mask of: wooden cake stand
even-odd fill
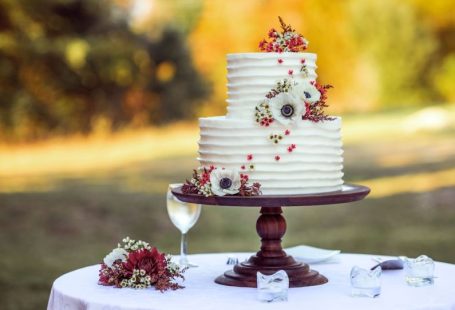
[[[242,287],[256,287],[257,272],[270,275],[280,270],[285,270],[288,274],[290,287],[298,287],[320,285],[328,282],[327,278],[315,271],[310,269],[307,264],[295,261],[293,257],[286,254],[281,245],[281,240],[286,231],[286,221],[282,214],[282,207],[300,206],[323,205],[346,203],[361,200],[371,191],[368,187],[351,184],[344,184],[341,191],[319,194],[297,195],[264,195],[248,197],[238,196],[214,196],[206,197],[199,195],[182,193],[181,188],[177,188],[171,191],[180,201],[208,205],[232,206],[241,207],[261,207],[260,214],[256,224],[256,230],[261,239],[261,249],[246,261],[235,265],[233,269],[225,272],[214,281],[219,284]]]

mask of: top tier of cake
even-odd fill
[[[263,101],[266,94],[276,86],[276,82],[287,77],[292,77],[297,83],[304,80],[315,81],[317,76],[316,71],[316,54],[312,53],[236,53],[227,55],[227,78],[228,82],[227,86],[228,90],[227,105],[227,118],[244,119],[252,119],[253,111],[259,102]],[[302,75],[302,69],[306,71]]]

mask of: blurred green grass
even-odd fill
[[[0,192],[0,293],[1,309],[44,309],[53,280],[63,273],[85,266],[97,263],[125,236],[149,241],[163,251],[178,254],[179,233],[168,219],[165,207],[165,192],[169,183],[182,181],[197,164],[193,157],[178,154],[164,158],[138,162],[110,170],[89,172],[76,176],[52,176],[53,186],[46,190],[37,190],[32,187],[16,192]],[[288,227],[283,246],[306,244],[320,247],[340,249],[345,252],[416,256],[424,253],[438,260],[455,263],[455,189],[451,182],[444,186],[421,192],[400,191],[386,195],[374,195],[361,202],[343,205],[285,209]],[[381,177],[386,179],[401,175],[428,174],[455,168],[455,146],[452,132],[437,131],[435,132],[408,136],[376,135],[374,139],[357,139],[348,137],[345,149],[345,181],[361,182]],[[256,251],[260,245],[254,227],[259,210],[255,208],[234,208],[205,206],[198,224],[189,232],[189,249],[191,253],[214,252]],[[345,121],[348,135],[357,119],[348,117]],[[403,118],[403,113],[386,117],[390,120]],[[403,163],[392,161],[394,153]]]

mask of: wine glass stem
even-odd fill
[[[182,233],[181,238],[180,257],[180,264],[182,265],[186,265],[188,264],[187,253],[187,235],[186,233]]]

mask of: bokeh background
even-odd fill
[[[165,207],[165,192],[169,183],[181,181],[190,175],[196,163],[198,132],[196,117],[225,114],[226,72],[225,53],[258,51],[257,45],[271,27],[279,27],[277,16],[281,16],[310,41],[309,51],[317,53],[319,81],[335,85],[329,96],[329,113],[343,116],[343,133],[345,148],[345,180],[370,186],[373,193],[364,201],[354,204],[287,210],[288,230],[283,245],[305,244],[351,252],[415,256],[424,253],[436,259],[455,263],[455,7],[453,0],[302,0],[83,0],[0,0],[0,309],[44,309],[53,280],[61,274],[80,267],[97,263],[126,235],[149,241],[164,251],[178,253],[179,233],[168,219]],[[259,210],[215,207],[204,207],[200,220],[189,233],[190,253],[254,251],[259,247],[254,225]]]

